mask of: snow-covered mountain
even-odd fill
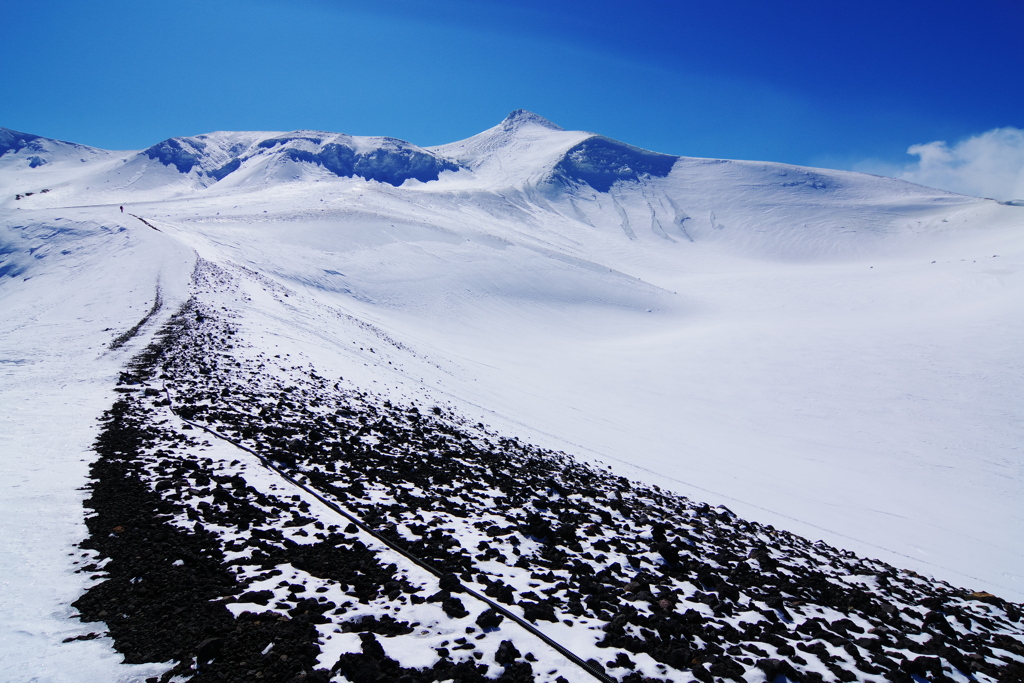
[[[923,677],[969,673],[988,681],[1022,653],[1006,642],[969,666],[959,659],[991,633],[1020,641],[1019,613],[1007,602],[1024,598],[1023,443],[1024,209],[869,175],[768,163],[679,157],[652,152],[517,111],[493,128],[460,142],[425,149],[400,140],[314,131],[218,133],[166,140],[142,151],[111,152],[0,129],[0,363],[5,515],[2,667],[8,680],[104,680],[162,675],[184,655],[138,619],[110,617],[114,598],[140,581],[158,581],[184,605],[194,598],[117,543],[132,532],[120,497],[161,509],[136,523],[152,531],[129,539],[152,554],[261,558],[263,568],[213,582],[234,616],[263,609],[314,609],[285,586],[317,580],[339,613],[316,616],[318,655],[288,650],[356,683],[366,662],[384,662],[372,634],[411,680],[439,680],[413,670],[474,658],[448,630],[461,612],[440,593],[437,604],[382,598],[343,610],[345,595],[363,584],[319,571],[306,542],[327,543],[336,505],[367,524],[345,534],[390,562],[398,587],[436,580],[409,565],[386,543],[450,537],[471,558],[448,569],[484,601],[500,575],[517,595],[510,608],[601,670],[589,671],[519,626],[473,627],[486,604],[466,608],[491,676],[527,676],[503,641],[531,649],[536,680],[612,677],[843,680],[889,680],[885,662],[863,665],[880,636],[850,637],[815,659],[774,641],[846,619],[863,630],[903,629],[885,615],[775,583],[770,591],[739,570],[793,576],[810,568],[867,600],[900,600],[908,631],[884,647],[906,653],[946,613],[950,648],[895,658],[895,670]],[[673,612],[660,601],[717,633],[732,623],[756,649],[728,653],[706,636],[662,633],[657,648],[647,621]],[[650,609],[625,598],[563,599],[559,564],[590,563],[620,595],[651,595]],[[606,529],[611,548],[560,536],[568,515]],[[781,607],[783,633],[743,631],[743,613]],[[474,479],[481,452],[523,479]],[[104,620],[111,637],[60,642],[91,631],[68,617]],[[437,451],[453,463],[427,478],[416,454]],[[417,627],[355,628],[352,623],[385,615]],[[385,450],[408,470],[399,483],[376,459]],[[380,511],[409,505],[408,496],[424,500],[403,519],[379,519]],[[235,584],[271,602],[230,601]],[[111,442],[138,437],[132,461]],[[442,553],[428,544],[415,552],[443,566]],[[614,563],[633,572],[615,589]],[[203,643],[204,633],[180,631],[183,643]],[[81,501],[89,495],[93,518],[85,528]],[[972,589],[958,593],[918,574]],[[833,545],[876,560],[848,560]],[[141,593],[137,614],[157,610]],[[71,552],[82,539],[92,561]],[[542,487],[545,504],[523,502]],[[95,420],[122,397],[102,427]],[[292,526],[265,521],[295,514]],[[130,479],[146,490],[117,488]]]

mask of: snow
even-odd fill
[[[256,271],[272,286],[247,291],[251,305],[239,322],[270,356],[278,353],[379,393],[442,405],[511,435],[609,466],[617,472],[833,545],[1016,601],[1024,600],[1024,418],[1024,277],[1024,209],[865,175],[764,163],[681,158],[667,177],[616,185],[606,194],[586,186],[554,188],[545,181],[563,153],[592,134],[564,131],[538,117],[519,115],[465,141],[421,151],[461,164],[435,181],[393,185],[331,175],[319,167],[262,154],[216,184],[136,153],[94,152],[83,158],[52,146],[53,162],[30,169],[21,152],[0,157],[0,262],[0,362],[3,532],[0,559],[0,665],[4,680],[141,680],[158,668],[121,666],[107,639],[60,643],[87,630],[69,618],[89,576],[75,573],[73,544],[84,535],[81,504],[96,417],[111,403],[117,370],[185,298],[195,256]],[[217,134],[205,137],[221,162],[281,133]],[[158,283],[165,304],[122,350],[106,348],[150,311]],[[363,153],[396,143],[351,138]],[[557,624],[568,643],[586,632]],[[348,633],[331,648],[358,647]]]
[[[73,546],[85,536],[81,507],[98,415],[112,403],[118,370],[137,346],[131,343],[115,353],[106,348],[114,337],[135,325],[150,307],[159,280],[167,307],[180,306],[191,268],[190,251],[151,232],[128,230],[113,214],[102,225],[67,210],[57,216],[45,212],[14,224],[5,221],[3,244],[19,262],[0,288],[0,307],[4,312],[4,328],[0,340],[0,453],[0,505],[5,519],[0,534],[3,551],[0,607],[0,678],[11,681],[141,680],[162,671],[162,666],[124,666],[106,639],[62,643],[64,639],[87,634],[92,630],[74,620],[72,603],[91,582],[89,573],[75,573],[85,562]]]
[[[554,165],[562,154],[574,145],[593,136],[589,133],[564,130],[546,119],[530,112],[520,110],[511,114],[500,124],[465,140],[429,149],[440,156],[453,159],[472,170],[472,174],[463,174],[458,178],[446,178],[448,184],[461,186],[464,176],[467,189],[505,189],[511,186],[522,186],[531,180],[535,181],[542,177],[548,166]]]

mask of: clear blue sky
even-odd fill
[[[955,1],[947,0],[776,0],[655,0],[637,3],[603,0],[497,0],[490,2],[383,0],[157,0],[13,1],[4,8],[0,58],[0,126],[112,149],[139,149],[168,137],[222,130],[286,130],[312,128],[362,135],[392,135],[424,146],[461,139],[493,125],[515,108],[531,109],[568,128],[591,130],[657,151],[687,155],[770,160],[840,167],[868,158],[902,162],[908,145],[939,139],[953,141],[997,127],[1024,127],[1024,4],[1018,0]]]

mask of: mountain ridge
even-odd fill
[[[0,479],[11,483],[0,506],[14,533],[0,537],[1,678],[76,683],[115,680],[279,680],[283,683],[464,680],[672,682],[1007,681],[1019,676],[1024,547],[1020,509],[1024,314],[1024,212],[1019,208],[862,174],[766,163],[662,156],[584,131],[566,131],[524,111],[469,139],[434,148],[318,131],[211,133],[137,151],[88,153],[36,138],[0,157],[0,392]],[[32,166],[30,143],[52,156]],[[536,628],[577,659],[538,638]]]
[[[211,186],[239,170],[242,164],[270,155],[284,161],[317,166],[339,177],[358,177],[399,186],[411,179],[421,182],[435,182],[444,171],[474,170],[495,163],[494,156],[504,156],[497,165],[516,165],[518,155],[527,166],[514,171],[502,169],[504,183],[530,181],[536,185],[582,184],[606,194],[616,182],[637,182],[645,178],[664,178],[680,158],[694,159],[645,150],[604,136],[580,131],[568,131],[539,115],[526,110],[515,110],[496,126],[464,140],[425,148],[393,137],[361,136],[303,129],[287,132],[221,131],[193,136],[168,138],[140,151],[127,153],[123,163],[133,163],[143,156],[185,175],[199,176],[197,190]],[[119,153],[3,129],[0,157],[13,152],[8,164],[31,143],[39,148],[29,161],[31,169],[47,163],[46,153],[53,153],[40,145],[63,145],[107,156]],[[792,169],[814,170],[798,166],[782,165]],[[729,160],[707,159],[714,164]]]

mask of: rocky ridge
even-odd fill
[[[209,292],[230,292],[246,274],[199,262],[194,296],[120,378],[120,400],[107,412],[93,470],[87,550],[97,582],[76,604],[85,622],[103,622],[126,662],[168,661],[163,680],[387,681],[728,681],[1024,681],[1024,629],[1020,607],[987,593],[962,589],[760,524],[653,487],[647,487],[466,421],[439,406],[401,405],[250,348],[226,311],[208,303]],[[510,612],[580,655],[584,668],[558,653],[500,611]],[[355,525],[334,508],[361,521]]]

